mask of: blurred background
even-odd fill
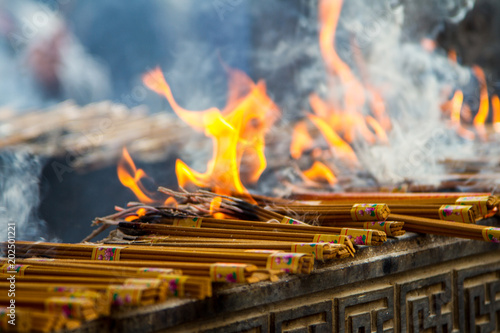
[[[128,108],[145,107],[148,114],[173,112],[165,99],[143,87],[141,77],[146,72],[160,65],[179,104],[188,109],[197,110],[214,106],[222,108],[227,98],[227,67],[241,69],[255,81],[262,79],[266,82],[269,95],[281,109],[283,122],[291,122],[302,117],[309,104],[308,97],[312,92],[325,92],[325,71],[318,44],[318,2],[314,0],[176,0],[149,1],[135,0],[122,1],[72,0],[2,0],[0,4],[0,141],[8,129],[7,115],[27,113],[52,107],[70,99],[80,107],[101,101],[110,101]],[[393,88],[403,74],[413,81],[424,75],[447,80],[440,62],[452,49],[456,52],[458,62],[463,66],[479,65],[484,69],[491,94],[500,90],[500,2],[495,0],[427,0],[423,1],[397,0],[364,1],[355,0],[344,3],[337,40],[340,55],[355,35],[369,61],[369,68],[375,73],[384,73],[384,80],[393,84]],[[27,238],[43,237],[54,240],[78,241],[91,231],[90,222],[94,217],[109,214],[115,204],[124,203],[136,197],[124,190],[116,175],[116,164],[82,168],[78,172],[62,169],[54,173],[55,162],[66,165],[68,156],[43,156],[5,147],[0,151],[0,207],[4,213],[2,223],[14,219],[27,221],[20,234]],[[182,153],[177,151],[159,160],[137,162],[158,184],[176,186],[172,161]],[[431,65],[423,65],[407,55],[409,45],[421,45],[423,40],[432,40],[430,48],[440,57]],[[471,88],[471,104],[479,103],[479,95]],[[355,61],[347,56],[343,60],[350,64]],[[394,107],[392,113],[405,112]],[[396,67],[394,55],[400,55]]]

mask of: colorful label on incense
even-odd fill
[[[138,273],[145,276],[151,276],[155,277],[159,275],[160,274],[172,274],[173,270],[173,269],[158,268],[152,267],[142,267],[137,270],[137,274]]]
[[[457,222],[468,223],[472,223],[476,222],[471,219],[470,209],[471,210],[473,206],[457,205],[442,205],[439,210],[439,216],[441,220],[452,221]]]
[[[92,254],[91,260],[116,261],[119,261],[120,257],[120,252],[123,247],[115,247],[97,246],[99,247],[94,247]]]
[[[160,287],[161,283],[161,279],[143,278],[129,278],[124,281],[124,285],[127,286],[142,286],[148,288],[156,288]]]
[[[129,305],[140,305],[143,290],[148,287],[143,286],[131,285],[127,286],[121,285],[112,285],[108,286],[107,293],[108,298],[112,305],[116,306]]]
[[[245,269],[247,266],[246,264],[232,263],[215,263],[210,266],[210,276],[213,282],[220,282],[241,283],[246,283],[245,274]]]
[[[8,264],[3,264],[1,268],[1,272],[4,274],[17,274],[20,276],[24,276],[24,271],[31,265],[15,264],[16,265]]]
[[[280,223],[282,224],[297,225],[305,225],[309,226],[308,224],[294,219],[287,216],[284,216],[284,217]]]
[[[327,244],[323,243],[296,243],[291,246],[291,252],[298,253],[308,253],[313,255],[315,259],[322,260],[324,259],[323,253],[324,247]]]
[[[195,217],[191,218],[187,218],[177,219],[179,218],[174,219],[173,224],[173,226],[185,227],[200,228],[202,223],[202,218],[200,217]]]
[[[185,295],[185,284],[188,278],[188,276],[169,274],[162,274],[162,275],[158,277],[160,278],[166,283],[168,287],[167,294],[168,296],[179,297],[184,297]]]
[[[299,264],[300,258],[306,255],[305,253],[279,253],[268,256],[268,258],[266,267],[267,269],[280,270],[284,271],[288,273],[299,273]]]
[[[456,204],[459,205],[472,205],[477,214],[482,217],[488,215],[487,203],[489,199],[489,196],[474,196],[470,197],[461,197],[456,200]]]
[[[46,300],[45,305],[47,311],[53,313],[62,314],[65,318],[74,319],[84,319],[82,308],[85,307],[94,307],[91,301],[87,299],[83,298],[65,297],[53,297]]]
[[[313,238],[313,242],[316,243],[322,243],[322,242],[334,244],[344,244],[347,238],[346,236],[342,235],[321,234],[316,234]]]
[[[387,236],[392,236],[391,230],[390,227],[391,222],[383,221],[369,221],[371,222],[367,222],[363,223],[363,228],[366,229],[372,229],[381,231],[385,232]]]
[[[500,243],[500,228],[491,227],[487,227],[482,230],[482,235],[484,240],[490,242],[496,243]]]
[[[358,245],[371,245],[371,241],[373,233],[373,230],[359,229],[346,228],[342,228],[341,233],[343,235],[350,239],[353,244]]]
[[[383,212],[387,210],[387,204],[354,204],[351,210],[351,216],[354,221],[375,221],[386,220],[383,216]]]

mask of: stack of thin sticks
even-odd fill
[[[204,251],[214,251],[224,249],[236,252],[256,252],[269,251],[301,253],[311,253],[306,246],[312,246],[321,247],[321,249],[313,253],[314,259],[322,261],[344,258],[354,255],[354,247],[350,247],[345,244],[335,244],[326,242],[318,243],[313,243],[281,242],[277,241],[273,242],[254,240],[237,240],[237,242],[230,242],[218,239],[205,239],[205,241],[198,242],[194,239],[179,237],[174,238],[157,236],[144,236],[136,237],[128,235],[123,235],[118,238],[114,237],[110,237],[106,240],[106,244],[120,244],[143,245],[147,244],[155,246],[167,246],[173,248],[188,250],[195,248],[203,248]]]
[[[499,210],[500,199],[488,193],[335,193],[330,194],[302,194],[295,196],[301,202],[282,203],[272,208],[279,212],[291,211],[308,216],[315,214],[320,216],[319,220],[322,225],[343,226],[352,226],[352,219],[348,219],[347,212],[352,209],[351,204],[362,202],[384,202],[390,208],[389,220],[404,223],[404,229],[408,231],[496,242],[499,236],[497,228],[475,225],[482,218],[498,214]]]
[[[40,332],[45,333],[59,331],[63,329],[74,330],[80,326],[80,322],[77,320],[68,319],[61,313],[42,311],[31,308],[18,308],[16,305],[16,317],[15,325],[9,324],[10,316],[4,315],[9,313],[9,308],[0,308],[0,328],[2,332]]]

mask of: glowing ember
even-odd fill
[[[244,194],[249,194],[240,178],[241,167],[244,167],[247,183],[256,182],[266,167],[266,160],[264,155],[265,135],[279,116],[278,108],[271,99],[267,96],[265,83],[260,81],[256,84],[242,72],[237,70],[230,70],[228,100],[226,106],[222,112],[216,108],[212,108],[202,111],[193,111],[185,110],[177,104],[167,83],[160,69],[158,68],[144,75],[143,80],[147,87],[165,97],[179,117],[195,129],[204,131],[205,135],[211,138],[213,142],[213,158],[207,163],[207,170],[203,173],[197,172],[188,167],[183,161],[177,160],[176,165],[176,172],[179,184],[183,187],[190,185],[205,188],[210,188],[215,192],[221,194],[229,194],[233,192]],[[241,165],[245,160],[245,166]]]

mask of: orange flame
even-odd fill
[[[123,185],[131,190],[136,196],[139,201],[146,204],[151,204],[155,202],[150,193],[143,187],[142,183],[142,179],[147,178],[147,174],[141,169],[137,169],[134,162],[131,157],[126,148],[124,147],[122,152],[122,156],[119,162],[117,168],[118,177],[120,181]]]
[[[314,115],[310,114],[308,117],[322,133],[326,141],[330,144],[333,149],[335,154],[342,160],[352,166],[358,165],[358,160],[356,155],[351,146],[340,137],[324,120]]]
[[[473,123],[481,139],[486,140],[486,132],[484,124],[488,116],[489,110],[489,101],[488,90],[485,75],[483,70],[478,66],[473,66],[473,71],[479,82],[480,86],[480,103],[478,112],[474,118]]]
[[[309,169],[302,172],[305,177],[313,181],[322,182],[327,181],[330,185],[334,185],[337,183],[337,179],[332,171],[325,165],[319,161],[315,161]]]
[[[349,67],[340,57],[337,53],[334,47],[337,26],[343,2],[342,0],[321,0],[319,6],[319,16],[322,26],[319,37],[320,50],[325,61],[327,67],[332,74],[336,74],[339,78],[345,91],[345,104],[344,106],[347,111],[352,111],[357,110],[363,106],[365,102],[364,90],[361,84],[352,73]]]
[[[500,99],[498,95],[494,95],[492,98],[493,119],[493,125],[496,132],[500,132]]]
[[[222,202],[222,198],[218,196],[213,198],[210,204],[209,213],[215,218],[220,219],[224,219],[225,217],[224,213],[217,212],[217,211],[220,207]]]
[[[308,131],[306,122],[300,121],[295,125],[292,136],[292,140],[291,144],[290,149],[291,156],[295,159],[299,159],[302,155],[307,149],[311,149],[313,146],[313,140],[310,135]]]
[[[172,196],[168,197],[165,201],[163,205],[167,207],[173,207],[177,208],[178,206],[178,204],[174,197],[170,197]]]
[[[464,96],[462,90],[457,90],[454,95],[449,104],[451,125],[454,127],[459,135],[466,139],[472,140],[475,138],[475,134],[464,127],[461,123],[461,118]]]
[[[266,133],[279,116],[278,108],[271,99],[267,96],[265,83],[260,81],[256,84],[245,74],[238,70],[230,70],[229,75],[229,85],[228,100],[222,113],[218,108],[211,108],[201,111],[191,111],[184,109],[177,104],[167,83],[160,69],[158,68],[144,75],[143,80],[146,86],[152,90],[164,96],[169,102],[176,114],[193,128],[202,131],[213,140],[213,158],[208,162],[207,169],[204,173],[197,172],[188,167],[182,160],[176,160],[176,172],[179,184],[184,187],[190,184],[200,187],[208,187],[220,194],[229,194],[233,192],[244,194],[249,194],[240,178],[243,157],[245,161],[245,174],[249,183],[257,181],[266,167],[266,162],[264,151]]]

